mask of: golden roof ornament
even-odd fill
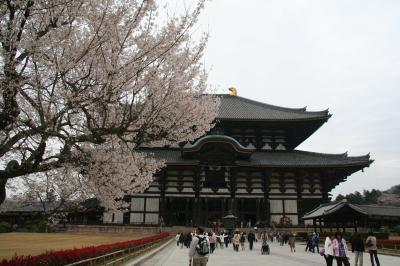
[[[230,95],[233,96],[237,96],[237,89],[234,87],[230,87],[229,90],[231,92]]]

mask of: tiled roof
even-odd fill
[[[289,167],[304,166],[302,167],[311,166],[338,166],[360,164],[370,164],[369,155],[361,156],[347,156],[347,153],[339,154],[330,154],[310,152],[297,150],[291,151],[273,151],[255,152],[253,153],[249,162],[240,162],[240,164],[248,164],[260,166],[282,166]]]
[[[331,116],[327,110],[316,112],[312,112],[306,111],[306,108],[289,108],[271,105],[259,102],[238,96],[232,96],[227,94],[218,95],[221,100],[219,111],[216,119],[227,120],[269,120],[273,121],[288,120],[318,120],[323,119],[327,120]]]
[[[309,212],[302,217],[303,220],[307,220],[315,218],[319,218],[324,216],[331,215],[343,208],[348,207],[352,209],[356,212],[369,216],[389,216],[400,217],[400,207],[393,207],[374,205],[361,205],[348,203],[347,201],[341,201],[339,202],[331,202],[322,204],[315,209]]]
[[[0,205],[0,213],[11,212],[42,212],[44,211],[42,203],[38,202],[29,202],[27,203],[8,200],[7,200]],[[46,210],[52,210],[55,206],[55,204],[46,202],[44,204],[46,208]]]
[[[326,154],[294,150],[292,151],[266,151],[254,152],[251,156],[249,160],[243,161],[237,161],[238,165],[260,166],[273,167],[308,167],[331,166],[338,166],[361,165],[368,166],[371,162],[369,155],[354,157],[347,156],[347,154]],[[178,148],[174,150],[170,149],[155,149],[151,150],[145,150],[144,152],[152,154],[157,158],[165,160],[167,164],[196,164],[196,161],[190,161],[184,160],[181,156],[181,152]]]
[[[400,207],[385,206],[377,205],[355,205],[357,206],[366,212],[370,215],[377,216],[393,216],[400,217]]]

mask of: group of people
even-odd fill
[[[319,237],[318,233],[314,232],[308,236],[306,240],[306,246],[305,250],[306,252],[308,251],[314,253],[316,249],[319,254]]]
[[[333,261],[335,258],[338,266],[343,266],[341,265],[350,266],[349,257],[349,250],[345,240],[340,233],[336,233],[326,238],[324,248],[321,252],[321,255],[323,255],[326,261],[327,266],[333,266]],[[355,254],[355,266],[363,266],[363,254],[365,250],[365,245],[367,246],[372,266],[381,266],[377,254],[377,243],[376,238],[371,231],[365,241],[364,241],[358,233],[354,234],[351,240],[351,244],[352,250]]]
[[[250,231],[247,235],[247,237],[245,232],[242,232],[236,231],[231,240],[230,241],[232,242],[234,250],[238,252],[239,250],[239,244],[243,252],[245,250],[245,246],[246,238],[249,243],[249,249],[251,250],[253,249],[253,245],[256,240],[256,237],[253,231]]]
[[[189,257],[190,265],[197,266],[206,266],[208,259],[208,255],[213,253],[216,248],[227,248],[230,243],[232,244],[234,251],[245,250],[245,242],[249,242],[249,249],[252,250],[254,242],[262,241],[262,247],[268,246],[267,242],[278,242],[284,244],[289,244],[291,252],[295,252],[295,243],[296,239],[294,234],[280,233],[275,233],[271,234],[264,231],[260,233],[256,233],[252,230],[247,234],[243,231],[235,231],[233,235],[230,235],[226,232],[205,232],[203,228],[198,227],[195,232],[189,233],[178,233],[175,238],[178,247],[186,246],[189,250]],[[333,266],[334,258],[339,266],[349,266],[349,249],[345,240],[339,232],[325,238],[324,248],[319,249],[319,235],[314,232],[308,236],[306,244],[306,250],[315,253],[315,250],[323,256],[324,256],[327,266]],[[359,234],[355,233],[351,240],[351,244],[352,250],[355,254],[355,266],[363,266],[363,255],[366,245],[370,255],[371,265],[381,266],[377,254],[377,240],[371,231],[367,239],[363,240]]]
[[[295,234],[279,233],[270,233],[266,231],[260,232],[255,232],[251,229],[247,234],[243,231],[235,231],[232,235],[225,231],[221,232],[205,232],[203,228],[198,227],[195,232],[182,233],[178,233],[175,238],[177,246],[182,248],[185,247],[189,248],[189,253],[190,265],[197,266],[203,266],[207,264],[209,254],[213,254],[216,248],[228,248],[229,244],[232,244],[233,250],[237,252],[245,250],[245,243],[249,242],[249,250],[253,250],[254,242],[260,241],[262,242],[262,254],[266,254],[263,251],[268,246],[268,250],[267,254],[269,254],[269,249],[268,242],[278,242],[284,244],[289,244],[291,252],[295,252]]]

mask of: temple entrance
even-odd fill
[[[193,198],[167,198],[166,203],[165,214],[165,220],[166,224],[171,226],[175,225],[180,226],[192,226],[193,220],[192,222],[193,217],[192,219]]]
[[[256,220],[256,216],[255,212],[254,214],[247,214],[249,213],[245,214],[244,215],[245,226],[247,227],[247,225],[250,221],[250,227],[254,227],[254,225],[255,225],[257,221]]]

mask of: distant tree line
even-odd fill
[[[361,194],[358,190],[353,193],[348,194],[344,195],[340,194],[336,197],[335,201],[341,201],[345,198],[349,203],[358,204],[377,204],[378,202],[378,198],[382,195],[382,191],[375,189],[371,189],[373,190],[364,190]]]

